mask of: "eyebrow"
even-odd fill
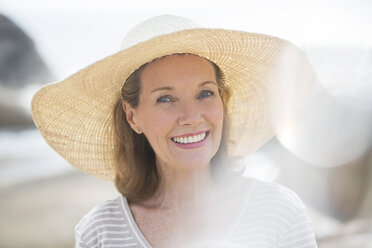
[[[166,86],[164,87],[157,88],[151,91],[151,93],[158,91],[166,90],[171,91],[175,89],[172,87]],[[206,81],[201,83],[200,82],[199,87],[201,87],[207,84],[211,84],[218,85],[216,82],[212,81]]]
[[[172,87],[160,87],[162,88],[157,88],[151,91],[151,93],[158,91],[166,90],[171,91],[175,89]]]
[[[207,84],[213,84],[218,86],[218,84],[216,82],[212,81],[206,81],[202,83],[198,86],[200,87],[203,86]]]

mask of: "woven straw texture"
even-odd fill
[[[232,93],[227,109],[228,124],[226,128],[228,154],[232,157],[241,157],[254,151],[274,135],[276,129],[296,110],[296,106],[306,98],[314,78],[311,68],[302,53],[289,42],[266,35],[220,29],[188,28],[182,27],[180,31],[173,31],[143,39],[138,43],[128,41],[122,50],[81,70],[60,82],[45,86],[36,93],[32,101],[32,113],[35,124],[49,145],[71,164],[89,174],[104,179],[113,180],[115,175],[113,112],[114,104],[119,97],[122,84],[131,73],[141,65],[161,56],[177,53],[192,53],[208,59],[219,65],[224,74],[226,83],[230,88]],[[168,23],[163,21],[163,26]]]

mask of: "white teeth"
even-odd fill
[[[199,142],[205,139],[206,135],[206,132],[204,132],[204,133],[192,136],[184,137],[177,137],[171,139],[177,143],[186,144],[192,143]]]

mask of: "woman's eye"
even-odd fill
[[[201,92],[199,98],[204,98],[209,97],[215,94],[214,93],[213,91],[207,91],[205,90]]]
[[[161,97],[156,100],[158,104],[159,103],[164,103],[172,101],[170,100],[172,99],[168,96],[163,96]]]

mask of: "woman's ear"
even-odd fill
[[[141,134],[142,132],[139,126],[138,125],[136,118],[136,109],[130,106],[130,104],[123,102],[122,105],[124,111],[126,116],[126,118],[128,122],[131,127],[136,133]]]

